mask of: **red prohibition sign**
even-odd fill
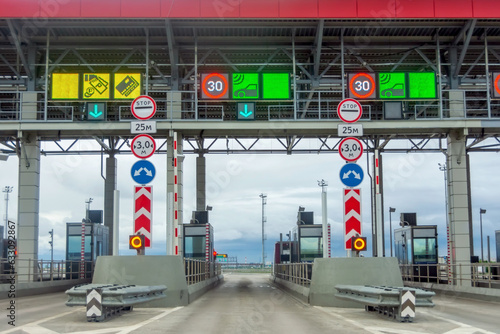
[[[142,159],[146,159],[150,157],[155,153],[156,149],[156,143],[154,139],[150,135],[146,134],[140,134],[136,136],[132,139],[131,145],[132,153],[138,158]],[[139,139],[151,143],[151,146],[147,147],[146,146],[137,148],[135,148],[135,142]]]
[[[222,75],[218,73],[215,73],[207,75],[202,83],[202,89],[205,94],[213,99],[217,99],[223,96],[227,93],[228,87],[228,83],[226,78]],[[214,95],[207,89],[206,84],[207,83],[209,79],[214,78],[212,77],[216,77],[220,79],[224,84],[224,86],[221,93],[216,95]]]
[[[364,73],[359,73],[355,75],[354,75],[351,80],[349,84],[349,88],[352,94],[359,98],[366,98],[373,94],[373,93],[375,89],[375,83],[372,77],[373,76],[368,75]],[[357,93],[353,86],[354,82],[360,77],[362,77],[368,79],[366,80],[370,82],[371,89],[365,94],[361,94]]]
[[[500,94],[500,89],[499,85],[500,75],[498,75],[495,80],[494,85],[496,87],[494,87],[497,93]]]
[[[155,113],[157,108],[156,103],[153,98],[143,95],[134,99],[131,104],[131,111],[134,117],[140,120],[147,120],[153,117]]]
[[[362,144],[360,140],[354,137],[348,137],[344,139],[339,143],[339,153],[344,160],[351,162],[359,160],[364,151]]]

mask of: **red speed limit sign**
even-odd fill
[[[208,74],[204,73],[201,76],[201,99],[229,99],[228,73],[212,73]]]
[[[356,138],[352,137],[347,137],[340,142],[339,147],[339,153],[341,157],[345,160],[349,162],[358,161],[361,156],[363,152],[363,147],[361,141]]]
[[[367,99],[371,99],[376,98],[375,74],[371,73],[350,73],[348,77],[349,79],[349,89],[348,93],[350,98]]]

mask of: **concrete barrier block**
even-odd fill
[[[382,286],[403,287],[403,283],[398,263],[396,258],[321,258],[315,260],[313,267],[309,298],[310,305],[350,308],[364,308],[364,305],[351,301],[344,300],[335,297],[337,292],[335,285],[375,285]]]

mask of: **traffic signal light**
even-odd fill
[[[366,237],[361,237],[357,236],[359,237],[352,237],[351,240],[351,249],[358,252],[361,251],[365,251],[367,250],[367,246]]]
[[[133,249],[137,250],[138,254],[139,255],[143,254],[145,247],[145,236],[143,235],[132,235],[130,236],[129,237],[129,249]]]
[[[213,260],[215,261],[217,254],[217,253],[214,249],[213,251]]]

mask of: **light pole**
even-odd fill
[[[51,278],[52,280],[53,272],[53,239],[53,234],[54,230],[52,229],[53,230],[49,231],[50,236],[50,240],[49,242],[51,249],[51,257],[50,272]]]
[[[391,207],[389,208],[390,224],[390,253],[392,258],[393,256],[393,251],[392,232],[392,213],[396,211],[396,209]]]
[[[323,239],[322,237],[323,243],[323,258],[328,258],[328,238],[327,217],[327,195],[326,188],[328,185],[328,183],[322,179],[321,181],[318,181],[318,187],[319,185],[322,189],[322,231]]]
[[[4,234],[5,238],[7,238],[8,222],[8,211],[9,193],[11,193],[13,191],[13,187],[11,186],[5,186],[5,188],[1,191],[5,193],[5,212],[6,210],[5,219],[5,223]]]
[[[262,200],[262,269],[264,269],[265,265],[265,247],[264,249],[265,240],[264,225],[266,220],[265,213],[265,208],[267,196],[266,194],[260,194],[259,196]]]
[[[481,262],[484,262],[483,244],[483,236],[482,219],[482,215],[486,213],[486,209],[484,209],[480,208],[480,228],[481,246]]]

